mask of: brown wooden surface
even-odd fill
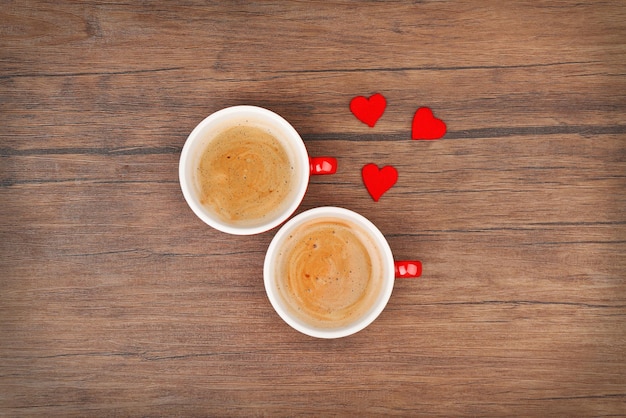
[[[429,416],[625,416],[626,410],[626,6],[625,2],[562,1],[283,2],[119,2],[60,2],[2,1],[0,17],[0,416],[277,416],[288,415]],[[336,155],[340,165],[337,175],[313,179],[300,210],[332,204],[355,210],[370,218],[387,237],[396,259],[417,258],[424,262],[423,279],[398,281],[386,310],[369,328],[351,337],[330,341],[313,339],[291,330],[273,311],[264,292],[261,270],[265,251],[275,231],[251,237],[233,237],[212,230],[193,215],[180,193],[177,174],[179,153],[189,131],[209,113],[233,104],[258,104],[280,113],[300,131],[311,154]],[[367,163],[397,166],[400,181],[375,204],[360,180],[360,168]],[[410,141],[411,116],[419,106],[428,106],[449,125],[446,137],[438,141]],[[389,107],[374,129],[358,122],[347,109],[352,96],[384,93]]]

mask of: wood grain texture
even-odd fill
[[[273,2],[44,2],[8,0],[0,10],[0,416],[626,416],[626,5],[622,2],[561,1]],[[234,104],[262,105],[281,114],[299,130],[311,155],[336,155],[340,168],[335,176],[313,178],[299,211],[331,204],[355,210],[372,220],[387,237],[396,259],[421,258],[425,271],[421,280],[399,280],[386,310],[370,327],[348,338],[330,341],[311,339],[292,330],[272,311],[262,284],[262,260],[273,232],[250,237],[231,237],[208,228],[187,207],[178,184],[178,157],[188,132],[209,113]],[[360,168],[369,162],[398,168],[399,182],[375,204],[361,183]],[[412,113],[427,105],[448,124],[448,134],[440,141],[410,141]],[[347,108],[352,96],[384,93],[389,105],[375,128],[357,122]]]

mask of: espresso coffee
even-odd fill
[[[275,269],[277,292],[290,311],[301,320],[312,326],[326,329],[343,327],[366,314],[374,305],[383,285],[383,263],[374,241],[366,231],[349,221],[336,218],[318,218],[307,221],[295,228],[283,242],[276,258]]]
[[[200,197],[200,203],[212,211],[225,222],[240,226],[248,226],[263,222],[282,209],[294,185],[294,166],[282,144],[269,131],[254,126],[238,125],[226,129],[210,141],[202,153],[197,169],[196,182]]]

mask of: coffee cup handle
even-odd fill
[[[405,260],[401,261],[394,261],[395,269],[395,278],[417,278],[421,276],[422,272],[422,264],[420,261],[412,260]]]
[[[335,174],[337,170],[337,159],[333,157],[309,157],[310,169],[310,175],[320,175]]]

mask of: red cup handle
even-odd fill
[[[310,167],[310,175],[320,175],[335,174],[337,170],[337,159],[333,157],[309,157]]]
[[[395,261],[395,278],[416,278],[421,276],[422,272],[422,264],[420,261],[412,260],[406,260],[402,261]]]

